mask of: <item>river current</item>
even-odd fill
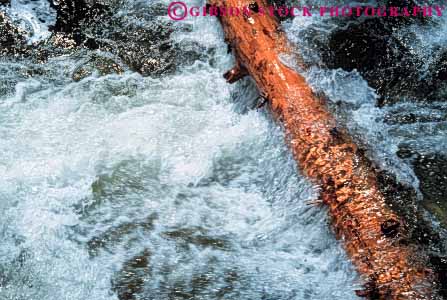
[[[216,18],[187,18],[180,26],[173,25],[173,43],[184,49],[193,47],[204,54],[192,64],[179,65],[174,73],[161,76],[144,76],[126,69],[123,73],[101,76],[97,72],[76,82],[70,75],[92,52],[84,51],[74,56],[67,55],[55,56],[40,67],[43,74],[25,78],[20,70],[37,67],[29,62],[3,60],[0,64],[0,74],[13,88],[0,96],[0,237],[0,300],[119,300],[128,299],[167,300],[176,299],[225,300],[305,300],[357,299],[354,292],[362,283],[339,242],[335,239],[326,210],[311,203],[318,199],[318,188],[302,175],[286,146],[282,130],[265,109],[253,109],[258,95],[253,82],[248,78],[234,85],[227,84],[221,75],[235,63],[223,40],[223,33]],[[314,88],[325,92],[339,107],[336,113],[354,135],[368,146],[370,156],[378,165],[419,190],[419,182],[405,161],[396,156],[398,145],[404,141],[413,143],[422,149],[445,148],[445,122],[396,125],[385,120],[402,106],[418,115],[442,114],[446,105],[434,101],[429,108],[413,103],[401,103],[381,109],[376,106],[377,94],[356,71],[328,70],[318,65],[319,57],[314,50],[308,32],[323,40],[333,28],[321,18],[297,18],[283,23],[290,40],[299,46],[310,66],[304,74]],[[46,1],[12,0],[7,13],[29,32],[29,43],[50,37],[48,26],[55,22],[55,13]],[[129,1],[116,13],[121,16],[137,9],[142,11],[160,3],[167,5],[169,1]],[[441,44],[445,26],[441,23],[438,34],[428,41],[424,35],[414,42],[415,49],[425,56],[429,45]],[[189,0],[187,5],[203,5],[202,1]],[[130,21],[141,24],[145,19],[129,17]]]

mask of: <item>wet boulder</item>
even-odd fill
[[[175,42],[174,33],[177,31],[189,31],[187,24],[175,24],[164,19],[167,7],[163,4],[155,3],[148,6],[140,6],[136,4],[129,10],[125,16],[117,15],[111,19],[106,28],[100,26],[94,29],[93,33],[103,41],[107,41],[100,48],[110,52],[120,57],[124,63],[128,65],[131,70],[139,72],[144,76],[151,76],[155,77],[175,72],[178,66],[185,65],[191,65],[197,60],[206,58],[206,54],[203,48],[193,43],[186,42],[181,45]]]
[[[99,1],[95,0],[51,0],[50,5],[57,13],[56,23],[50,28],[54,32],[60,32],[72,35],[75,41],[79,44],[86,41],[92,43],[94,42],[88,40],[83,31],[86,27],[95,25],[104,20],[107,16],[111,16],[113,0],[108,0]]]
[[[127,7],[125,15],[118,12],[119,5],[117,0],[99,1],[75,0],[64,0],[62,1],[53,1],[52,5],[57,12],[57,22],[51,29],[61,42],[57,45],[67,48],[75,46],[94,50],[98,49],[112,54],[119,57],[131,70],[138,72],[145,76],[158,76],[173,73],[178,65],[190,64],[204,56],[197,47],[183,48],[173,42],[172,35],[176,27],[171,23],[162,19],[166,13],[166,5],[159,3],[144,4],[136,3]],[[83,74],[78,74],[75,78],[82,78]]]
[[[15,25],[12,21],[4,12],[0,11],[0,46],[1,44],[0,53],[1,56],[10,55],[17,57],[23,56],[29,54],[31,51],[30,47],[27,44],[27,40],[25,32]]]
[[[103,76],[111,74],[120,74],[124,72],[123,67],[112,58],[98,55],[92,55],[87,61],[76,68],[72,74],[72,79],[75,81],[79,81],[91,75],[96,73],[100,76]]]
[[[379,17],[357,18],[338,18],[337,28],[331,34],[323,52],[322,58],[326,66],[334,69],[339,68],[349,71],[356,69],[379,94],[379,105],[391,104],[405,98],[416,101],[437,100],[443,95],[441,91],[445,89],[445,58],[434,61],[430,66],[428,72],[425,72],[427,61],[415,53],[411,46],[415,38],[410,30],[407,34],[397,34],[409,26],[417,26],[422,29],[436,26],[434,18],[417,16],[419,17]],[[382,1],[382,4],[389,6],[410,7],[416,5],[411,2]]]
[[[174,57],[178,54],[171,41],[171,36],[173,29],[167,24],[152,22],[143,26],[132,24],[123,24],[121,20],[117,20],[114,25],[115,30],[107,37],[115,42],[115,47],[109,49],[116,53],[131,69],[140,73],[146,76],[151,75],[160,75],[164,73],[172,73],[175,69]]]
[[[417,194],[413,187],[398,181],[396,177],[389,172],[381,170],[383,171],[377,171],[377,176],[379,187],[385,198],[386,202],[390,207],[394,211],[404,220],[404,225],[405,229],[409,234],[410,240],[401,242],[416,244],[425,249],[435,250],[439,253],[443,253],[445,250],[442,240],[438,232],[426,218],[423,209],[418,201]]]
[[[399,62],[405,65],[406,69],[414,70],[416,66],[413,60],[408,57],[408,52],[399,41],[393,38],[392,32],[381,19],[370,19],[363,22],[352,23],[345,29],[338,29],[332,35],[329,44],[329,49],[324,57],[325,63],[331,68],[341,68],[348,71],[356,70],[359,71],[372,87],[382,94],[389,90],[396,89],[404,89],[409,87],[402,86],[409,82],[404,78],[409,76],[415,72],[396,73],[394,63]],[[387,78],[393,80],[384,80]]]
[[[413,234],[413,238],[429,253],[430,259],[430,263],[438,278],[440,285],[440,293],[445,299],[447,296],[447,243],[445,232],[447,225],[447,156],[440,153],[424,153],[407,145],[400,145],[397,153],[400,158],[409,161],[419,181],[419,188],[423,196],[423,198],[421,202],[415,200],[415,195],[411,196],[411,188],[407,187],[403,193],[400,191],[393,191],[387,194],[390,197],[392,205],[396,203],[395,199],[397,198],[400,211],[404,211],[404,218],[411,227]],[[425,217],[425,211],[428,211],[430,215],[434,217],[444,230],[439,230],[438,226]],[[388,190],[393,189],[393,184],[389,182],[384,182]]]
[[[147,249],[141,253],[125,262],[121,270],[117,273],[112,281],[112,287],[113,291],[117,293],[118,298],[121,300],[129,300],[140,299],[140,296],[144,289],[146,279],[150,274],[150,258],[151,254],[149,250]]]
[[[431,153],[427,154],[416,154],[416,157],[413,161],[414,171],[420,182],[420,189],[424,196],[423,205],[436,216],[438,220],[442,223],[445,228],[447,228],[447,156],[439,153]]]

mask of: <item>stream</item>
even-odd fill
[[[362,282],[332,231],[327,210],[308,203],[318,199],[318,188],[302,175],[286,146],[282,130],[265,109],[252,109],[259,96],[250,78],[234,85],[227,84],[222,76],[235,62],[227,50],[220,25],[215,18],[190,18],[172,25],[171,41],[179,50],[175,71],[157,76],[144,76],[130,68],[104,75],[94,71],[77,81],[71,76],[96,55],[115,57],[100,51],[84,49],[73,54],[54,55],[41,64],[26,60],[1,59],[0,72],[3,79],[0,97],[0,232],[0,299],[5,300],[152,300],[213,299],[250,300],[358,299],[353,292],[361,287]],[[400,105],[409,107],[417,114],[443,114],[446,104],[436,102],[429,108],[421,108],[418,103],[395,104],[383,110],[375,106],[377,95],[358,73],[313,66],[305,74],[314,89],[325,91],[334,103],[340,103],[337,112],[341,118],[350,119],[345,125],[370,147],[373,159],[419,191],[419,182],[411,168],[395,154],[400,143],[411,141],[419,147],[432,150],[434,145],[445,151],[445,122],[397,125],[382,120]],[[49,25],[55,22],[55,12],[45,0],[31,1],[13,0],[7,11],[29,34],[29,44],[50,37]],[[144,17],[145,12],[157,4],[168,5],[169,1],[129,1],[114,13],[130,24],[145,27],[147,22],[167,22],[167,15]],[[285,21],[285,28],[292,41],[306,46],[307,37],[302,33],[313,27],[324,29],[322,21],[309,18]],[[182,53],[201,53],[191,62]],[[188,4],[201,4],[203,1],[189,0]],[[27,76],[25,70],[32,72],[34,76]]]

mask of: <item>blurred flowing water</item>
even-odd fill
[[[212,18],[201,18],[184,23],[188,30],[175,30],[173,40],[180,48],[195,45],[207,56],[191,65],[178,67],[174,74],[153,78],[129,71],[105,76],[92,75],[76,82],[68,75],[85,55],[54,57],[40,67],[43,73],[26,79],[20,70],[38,68],[25,62],[2,61],[0,68],[3,78],[13,87],[12,92],[2,94],[0,101],[0,232],[2,240],[0,247],[0,299],[14,300],[187,299],[240,299],[251,300],[352,299],[361,282],[331,231],[325,210],[305,203],[318,198],[318,187],[312,185],[301,175],[285,145],[281,129],[271,120],[268,113],[247,109],[247,101],[258,97],[250,80],[234,86],[227,85],[221,76],[233,63],[231,55],[227,54],[219,24]],[[29,3],[37,7],[45,7],[44,1],[17,1],[11,9],[26,24],[34,24],[37,9],[30,10]],[[128,8],[141,9],[154,4],[146,1],[132,1],[118,13],[125,15]],[[45,36],[45,25],[34,26],[35,38]]]
[[[444,247],[446,247],[447,208],[445,198],[447,177],[444,171],[447,154],[447,95],[445,86],[431,86],[433,80],[429,76],[443,76],[443,60],[446,50],[447,15],[422,21],[407,21],[408,25],[394,28],[392,33],[386,36],[390,43],[398,44],[375,56],[384,55],[386,51],[398,51],[395,49],[405,49],[410,61],[418,67],[414,70],[390,56],[391,65],[383,67],[383,74],[397,73],[402,75],[390,78],[380,77],[380,68],[373,71],[379,71],[376,79],[386,86],[392,78],[405,83],[401,85],[426,91],[426,97],[421,91],[422,99],[415,99],[409,96],[396,96],[382,107],[378,105],[380,96],[368,83],[357,70],[347,71],[340,68],[328,69],[322,61],[333,33],[338,30],[347,30],[338,43],[345,43],[345,55],[356,58],[356,54],[348,53],[350,49],[362,36],[354,36],[360,32],[354,21],[339,21],[335,18],[314,16],[309,18],[297,18],[285,21],[284,26],[288,37],[304,57],[305,62],[310,68],[301,71],[289,57],[283,58],[285,63],[301,72],[315,91],[324,93],[327,97],[329,107],[343,126],[347,127],[354,139],[366,150],[368,156],[379,170],[384,170],[396,177],[397,181],[409,186],[416,191],[418,200],[426,210],[425,216],[444,238]],[[380,22],[370,22],[371,32],[370,39],[380,44],[381,35],[375,36],[373,25],[382,28]],[[325,5],[325,1],[303,1],[309,5]],[[441,4],[440,1],[421,2],[414,1],[420,5]],[[380,1],[366,1],[373,6],[377,6]],[[355,1],[349,2],[352,7],[359,4]],[[411,80],[404,76],[409,73],[413,75]],[[426,86],[418,85],[418,82],[425,82]],[[352,52],[360,50],[353,48]],[[349,33],[354,35],[351,39]],[[406,91],[403,87],[402,94]],[[434,93],[435,88],[439,89]]]

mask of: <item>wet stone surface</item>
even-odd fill
[[[395,28],[381,18],[367,20],[363,22],[355,22],[342,29],[335,31],[330,38],[329,49],[322,57],[329,68],[341,68],[348,71],[357,70],[380,95],[380,105],[389,104],[403,98],[408,98],[420,101],[433,98],[439,99],[445,86],[445,81],[441,79],[444,68],[442,62],[433,64],[428,75],[421,80],[420,70],[424,68],[425,62],[412,54],[405,41],[398,38],[393,34]]]
[[[440,153],[426,153],[422,154],[417,151],[412,149],[407,145],[402,145],[398,152],[398,154],[401,158],[408,159],[412,165],[417,176],[420,182],[420,189],[424,197],[422,204],[426,209],[433,213],[442,225],[447,229],[447,157]]]
[[[17,27],[12,21],[4,12],[0,11],[0,46],[1,44],[0,55],[5,56],[9,55],[15,57],[23,56],[29,54],[31,50],[27,45],[27,40],[24,32]]]
[[[72,75],[72,79],[75,81],[79,81],[87,77],[92,75],[93,73],[97,73],[98,75],[103,76],[111,74],[122,74],[124,71],[123,67],[113,59],[108,57],[100,56],[96,55],[92,55],[88,60],[88,61],[75,69]]]
[[[122,300],[133,300],[140,299],[140,294],[144,291],[145,282],[150,274],[150,260],[151,254],[149,250],[145,249],[142,253],[132,258],[125,262],[121,270],[115,274],[115,277],[112,282],[112,289],[116,292],[119,299]]]
[[[172,36],[176,30],[189,30],[187,26],[174,26],[170,22],[160,20],[166,14],[166,5],[156,3],[146,6],[136,4],[127,14],[120,13],[121,1],[114,0],[97,2],[66,0],[49,2],[57,14],[56,23],[49,27],[53,34],[48,40],[41,41],[32,46],[27,44],[26,33],[21,31],[4,13],[0,11],[0,37],[2,44],[1,55],[11,59],[19,56],[40,63],[45,62],[51,57],[56,57],[60,55],[78,55],[84,49],[108,53],[119,58],[128,69],[138,72],[145,76],[157,77],[175,72],[178,66],[191,65],[196,61],[206,59],[209,55],[206,50],[193,43],[188,45],[180,45],[174,42]],[[75,71],[72,77],[76,81],[91,75],[95,69],[99,71],[99,75],[104,75],[123,72],[123,67],[116,62],[110,62],[110,59],[97,59],[92,66],[91,62]]]
[[[391,104],[405,99],[415,101],[437,101],[446,99],[445,67],[446,62],[445,55],[437,53],[430,62],[415,53],[411,43],[417,39],[414,32],[403,30],[411,26],[417,26],[424,31],[437,26],[437,18],[407,17],[388,18],[382,17],[374,18],[338,18],[337,27],[330,35],[328,44],[322,46],[322,61],[330,68],[335,69],[339,68],[349,71],[356,69],[363,77],[377,92],[380,96],[378,104],[382,105]],[[384,5],[413,7],[414,3],[391,1],[381,1]],[[400,35],[399,32],[407,32]]]

